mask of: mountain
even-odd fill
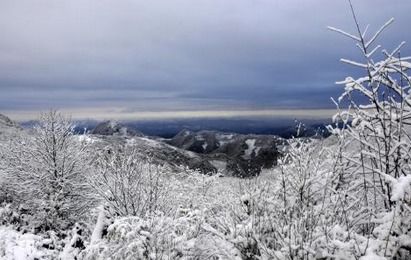
[[[304,125],[303,131],[300,131],[299,136],[310,137],[318,134],[326,136],[328,132],[324,132],[326,124],[327,125],[333,122],[327,119],[312,120],[308,119],[297,121],[293,118],[276,118],[259,117],[255,118],[231,118],[227,119],[221,118],[204,118],[198,119],[194,118],[166,120],[153,120],[127,121],[121,122],[126,126],[135,129],[137,129],[146,135],[155,136],[159,136],[165,138],[172,138],[183,130],[197,131],[208,130],[223,132],[232,132],[240,134],[275,135],[285,138],[289,138],[297,135],[296,127],[299,123],[303,123]]]
[[[233,133],[225,133],[214,131],[203,131],[195,132],[187,130],[183,130],[173,138],[167,141],[170,145],[202,155],[217,169],[226,174],[233,175],[240,177],[248,177],[258,175],[262,168],[269,168],[277,164],[277,158],[281,155],[278,148],[285,144],[285,140],[277,136],[271,135],[258,135],[250,134],[246,135]]]
[[[2,114],[0,114],[0,141],[9,139],[17,134],[21,129],[20,125],[12,120],[6,116]]]
[[[283,118],[279,119],[273,118],[236,118],[224,119],[218,118],[214,119],[206,118],[199,119],[193,118],[186,119],[172,119],[125,121],[121,121],[121,126],[127,128],[130,132],[134,130],[148,136],[158,136],[164,138],[172,138],[180,132],[185,129],[193,131],[209,130],[223,132],[232,132],[241,134],[275,135],[287,139],[297,135],[296,126],[299,123],[303,123],[304,126],[297,136],[304,137],[319,136],[326,137],[330,134],[326,130],[326,125],[333,123],[329,120],[303,120],[297,122],[292,118]],[[96,128],[96,126],[103,122],[89,119],[77,120],[73,122],[75,126],[74,131],[78,134],[82,134]],[[20,122],[23,128],[30,128],[37,122],[35,121]],[[112,123],[120,124],[117,121]],[[104,123],[110,122],[106,120]]]
[[[127,127],[123,125],[116,121],[104,121],[106,122],[99,123],[91,132],[91,134],[98,135],[113,136],[111,135],[120,136],[145,136],[142,133],[132,128]]]
[[[262,168],[270,168],[277,164],[277,159],[280,155],[279,149],[286,141],[278,136],[262,135],[246,135],[231,133],[225,133],[214,131],[203,131],[195,132],[184,130],[171,139],[151,138],[146,136],[119,134],[122,131],[114,131],[114,134],[103,134],[99,131],[94,131],[89,136],[92,140],[92,145],[96,145],[95,149],[99,150],[119,145],[126,145],[134,147],[138,152],[142,159],[149,160],[155,164],[168,166],[172,170],[177,172],[187,168],[198,171],[204,174],[212,174],[219,173],[226,176],[247,177],[257,176],[260,173]],[[97,130],[104,129],[103,133],[112,133],[107,130],[107,123],[104,128],[98,128]]]
[[[144,160],[149,161],[154,164],[168,167],[172,171],[178,172],[188,168],[199,171],[204,174],[213,174],[217,172],[217,169],[206,159],[200,154],[199,154],[174,147],[164,142],[146,137],[138,136],[112,135],[90,135],[86,138],[94,148],[95,150],[110,149],[113,147],[121,147],[125,145],[132,147],[138,151],[138,155]],[[79,134],[80,139],[84,137]]]
[[[83,124],[76,124],[76,133],[84,133],[93,125],[93,129],[88,136],[95,141],[96,149],[103,149],[112,145],[121,144],[125,144],[134,146],[142,157],[153,161],[155,164],[166,165],[173,169],[180,171],[184,168],[188,168],[199,171],[205,174],[214,174],[218,172],[224,175],[242,177],[249,177],[258,175],[262,168],[270,168],[277,164],[277,160],[281,153],[282,146],[286,143],[284,138],[275,135],[251,134],[242,134],[223,131],[207,130],[194,131],[190,130],[183,130],[170,139],[166,139],[159,137],[149,137],[138,131],[134,125],[112,121],[107,121],[99,123],[95,121],[90,121]],[[14,128],[19,126],[4,115],[2,116],[0,125]],[[4,134],[2,139],[6,138]]]
[[[2,114],[0,114],[0,127],[7,127],[16,128],[20,128],[20,127],[17,123],[13,121],[8,117]]]

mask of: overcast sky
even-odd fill
[[[24,113],[52,108],[81,111],[91,117],[97,113],[126,113],[174,111],[206,111],[329,108],[333,107],[329,97],[337,97],[342,89],[333,83],[353,73],[350,67],[339,62],[342,57],[357,59],[357,49],[351,41],[325,28],[329,25],[355,32],[354,24],[346,0],[165,0],[161,1],[135,0],[0,0],[0,112]],[[402,52],[411,56],[411,0],[353,0],[361,25],[370,24],[371,32],[392,17],[397,20],[381,38],[382,45],[389,50],[405,39],[408,43]]]

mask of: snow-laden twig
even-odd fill
[[[341,34],[356,41],[360,42],[361,40],[360,38],[354,35],[337,28],[330,26],[326,27],[330,30]]]
[[[394,22],[394,18],[392,18],[388,20],[385,24],[381,26],[379,30],[373,35],[367,43],[365,43],[365,48],[368,48],[378,37],[386,28]]]

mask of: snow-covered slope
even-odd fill
[[[135,130],[127,127],[123,125],[116,121],[106,121],[99,124],[93,129],[91,133],[97,135],[110,135],[131,136],[143,136],[143,134],[142,133]]]
[[[13,229],[12,227],[0,226],[0,260],[28,260],[43,259],[47,259],[47,255],[44,248],[41,248],[41,243],[42,237],[29,233],[23,234]]]
[[[6,140],[20,132],[21,128],[19,125],[8,117],[2,114],[0,114],[0,141],[2,140]]]
[[[246,135],[231,133],[225,133],[213,131],[203,131],[195,132],[184,130],[167,142],[176,147],[197,153],[210,160],[214,166],[229,174],[244,177],[258,175],[262,168],[269,168],[276,164],[279,154],[278,147],[284,144],[285,140],[277,136],[267,135]]]
[[[174,147],[164,142],[146,137],[134,136],[112,136],[90,135],[86,137],[79,136],[80,139],[88,141],[96,150],[109,149],[118,145],[126,145],[138,150],[138,153],[143,159],[148,160],[156,164],[166,166],[173,171],[180,171],[182,169],[187,167],[194,170],[198,170],[205,174],[217,173],[217,169],[205,158],[199,154]]]
[[[17,123],[13,121],[9,118],[6,116],[2,114],[0,114],[0,126],[7,127],[13,127],[17,128],[19,127]]]

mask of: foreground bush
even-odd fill
[[[175,217],[170,217],[158,215],[143,219],[139,217],[128,217],[116,219],[113,224],[109,226],[105,239],[101,240],[87,248],[82,255],[85,259],[151,259],[155,260],[160,259],[239,259],[240,253],[228,242],[210,233],[209,229],[212,229],[205,221],[203,212],[196,210],[180,209]]]
[[[162,167],[151,163],[140,157],[136,149],[126,146],[108,147],[103,151],[97,154],[93,164],[94,174],[90,175],[88,179],[95,192],[101,197],[104,204],[108,205],[113,215],[118,216],[138,216],[143,217],[155,213],[159,211],[165,213],[169,208],[167,204],[171,199],[168,194],[169,188],[166,181],[166,173]]]
[[[26,220],[36,231],[59,230],[66,229],[90,210],[93,201],[90,192],[90,188],[83,178],[88,174],[86,161],[85,146],[78,142],[78,139],[73,136],[73,126],[69,120],[53,110],[41,116],[31,135],[22,135],[17,138],[1,151],[3,159],[0,166],[3,171],[2,180],[9,199],[22,216],[26,216]]]

